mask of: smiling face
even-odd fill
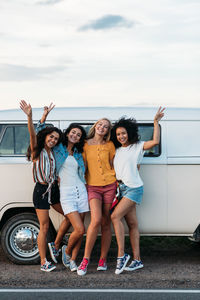
[[[55,131],[53,131],[53,132],[47,135],[46,134],[45,143],[46,147],[50,148],[50,149],[55,146],[58,142],[60,136],[58,135],[60,134]]]
[[[123,146],[121,147],[125,147],[129,145],[131,143],[129,143],[127,130],[123,127],[120,127],[116,129],[116,135],[118,142]]]
[[[97,133],[99,135],[104,136],[108,133],[110,125],[108,121],[103,119],[102,120],[98,120],[100,121],[96,124],[95,129],[95,133]]]
[[[74,144],[79,143],[80,139],[81,139],[82,133],[80,129],[78,128],[72,128],[68,134],[67,133],[68,143]]]

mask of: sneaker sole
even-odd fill
[[[74,269],[70,269],[72,273],[73,272],[77,271],[77,268],[72,268]]]
[[[126,260],[122,269],[118,271],[118,268],[115,272],[116,276],[117,275],[121,274],[124,270],[130,258],[130,255],[128,255]],[[117,270],[117,274],[116,272]]]
[[[51,258],[54,262],[54,263],[58,263],[54,255],[52,250],[50,242],[49,244],[48,242],[48,246]]]
[[[97,271],[106,271],[107,269],[107,267],[99,267],[101,266],[97,267]]]
[[[77,270],[77,274],[80,276],[85,276],[87,272],[81,274],[80,272],[79,274]]]
[[[133,268],[125,267],[125,269],[123,270],[128,271],[132,271],[143,268],[143,264],[142,266],[140,266]]]
[[[42,271],[46,272],[50,272],[56,269],[56,266],[55,266],[50,269],[45,269],[47,270],[43,269],[39,269]]]

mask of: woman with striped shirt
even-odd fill
[[[22,100],[20,102],[20,107],[24,112],[27,116],[28,120],[28,128],[30,136],[30,146],[27,153],[28,160],[31,160],[33,163],[33,178],[35,183],[36,183],[33,194],[33,201],[36,212],[39,222],[40,226],[40,230],[37,238],[38,246],[41,262],[41,270],[44,271],[49,272],[55,269],[56,267],[46,260],[46,239],[49,226],[49,214],[50,204],[57,211],[63,215],[63,212],[60,203],[59,192],[59,188],[56,179],[55,159],[52,150],[52,148],[60,142],[62,133],[58,128],[54,127],[48,127],[41,131],[36,135],[32,119],[32,110],[31,105],[26,103],[26,101]],[[69,226],[69,221],[65,218],[60,228],[62,232],[65,232],[67,227]]]

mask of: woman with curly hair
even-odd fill
[[[49,226],[49,214],[50,204],[58,212],[62,213],[59,196],[59,190],[58,185],[56,180],[55,163],[54,154],[53,156],[52,148],[59,144],[61,140],[62,132],[58,128],[54,127],[50,127],[46,128],[40,132],[36,135],[32,119],[32,109],[30,104],[28,105],[25,100],[20,100],[20,107],[24,112],[27,116],[28,120],[28,128],[30,136],[30,145],[28,149],[27,156],[28,160],[31,160],[33,164],[33,176],[35,184],[33,195],[33,202],[39,222],[40,226],[40,230],[37,239],[38,246],[41,262],[41,271],[49,272],[55,269],[56,267],[46,260],[46,239]],[[63,226],[66,227],[67,225],[64,219]]]
[[[64,132],[62,138],[62,142],[54,147],[53,146],[53,151],[56,163],[56,170],[59,177],[60,187],[60,202],[65,216],[69,221],[73,227],[73,231],[70,236],[68,241],[68,245],[62,247],[62,259],[64,266],[72,271],[77,271],[77,266],[75,261],[81,245],[83,235],[85,231],[84,224],[84,220],[85,214],[89,209],[87,191],[85,185],[85,168],[82,155],[84,143],[86,138],[86,133],[83,127],[76,123],[72,123]],[[59,254],[59,246],[63,235],[58,233],[55,241],[48,244],[51,256],[54,262],[57,262],[57,257]],[[44,128],[46,119],[49,112],[52,108],[45,107],[43,115],[38,125],[38,130]]]
[[[91,216],[91,220],[87,232],[86,242],[83,260],[78,268],[77,273],[81,276],[86,274],[92,250],[94,246],[100,226],[101,226],[101,252],[97,270],[100,271],[106,271],[107,267],[106,260],[111,241],[111,228],[110,209],[116,190],[116,181],[115,172],[113,168],[113,160],[115,153],[115,148],[113,144],[110,140],[111,123],[108,119],[104,118],[97,121],[90,129],[87,140],[84,146],[83,156],[87,167],[86,176],[88,194],[88,198],[90,206]]]
[[[118,246],[118,253],[117,264],[115,274],[119,274],[123,272],[123,270],[131,271],[144,267],[140,257],[139,234],[136,212],[136,205],[141,203],[143,194],[143,184],[138,171],[138,166],[143,158],[144,152],[159,144],[160,138],[160,131],[158,123],[164,115],[164,110],[160,106],[154,118],[154,128],[153,139],[145,142],[139,140],[137,123],[135,119],[130,119],[122,118],[114,124],[112,131],[112,135],[111,139],[116,147],[116,154],[114,160],[114,167],[119,185],[120,195],[121,200],[112,213],[111,218],[114,228]],[[133,255],[133,259],[130,265],[127,268],[126,266],[131,256],[124,252],[124,226],[122,222],[124,216],[129,228],[129,234]]]

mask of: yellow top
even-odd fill
[[[114,157],[115,153],[115,149],[114,144],[110,141],[104,144],[92,145],[88,145],[87,141],[84,146],[83,156],[84,160],[85,161],[87,166],[86,177],[86,181],[88,185],[99,186],[103,186],[114,183],[116,180],[114,168],[111,168],[110,161],[112,161]]]

